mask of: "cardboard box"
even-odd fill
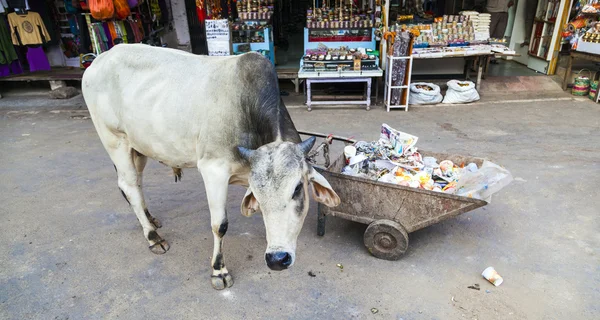
[[[361,59],[355,57],[354,60],[354,71],[361,71]]]

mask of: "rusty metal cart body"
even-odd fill
[[[369,225],[364,235],[364,242],[369,251],[377,258],[397,261],[408,248],[408,234],[431,225],[486,205],[486,201],[477,199],[375,181],[359,177],[345,175],[341,173],[345,163],[343,154],[336,161],[325,169],[318,169],[331,185],[341,199],[341,205],[332,208],[319,204],[318,209],[319,214],[317,231],[320,236],[324,236],[326,216],[333,216]],[[457,163],[475,163],[480,167],[485,159],[455,155],[451,155],[427,152],[420,152],[425,156],[432,156],[438,159],[447,159]]]

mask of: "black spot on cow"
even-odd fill
[[[226,233],[228,229],[228,220],[226,220],[220,224],[218,231],[218,236],[222,238]]]
[[[220,270],[224,267],[223,258],[222,254],[220,252],[216,257],[213,265],[213,269],[216,270]]]
[[[150,231],[147,238],[149,241],[158,242],[162,240],[162,239],[158,234],[156,231]]]
[[[127,202],[129,205],[130,203],[130,202],[126,195],[122,189],[120,189],[122,195]]]

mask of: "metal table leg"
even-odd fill
[[[477,78],[476,85],[476,89],[479,90],[480,90],[481,81],[483,70],[483,64],[482,57],[486,57],[484,56],[480,56],[478,60]]]
[[[375,87],[376,85],[375,92],[375,105],[379,104],[378,103],[378,99],[379,85],[379,78],[375,78]]]
[[[307,107],[308,111],[310,111],[312,110],[311,105],[311,79],[306,79],[306,83],[307,99]]]
[[[367,89],[366,106],[367,104],[366,109],[367,111],[370,110],[371,98],[371,89],[372,79],[370,78],[365,79],[367,80]]]

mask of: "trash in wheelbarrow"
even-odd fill
[[[512,176],[508,170],[486,160],[479,167],[474,163],[455,163],[447,159],[440,160],[433,157],[423,157],[415,145],[419,137],[393,129],[388,124],[382,124],[380,140],[371,142],[361,141],[355,142],[356,153],[345,153],[347,165],[341,170],[343,174],[362,177],[367,179],[410,187],[441,192],[479,199],[489,200],[491,195],[509,184],[512,180]]]

